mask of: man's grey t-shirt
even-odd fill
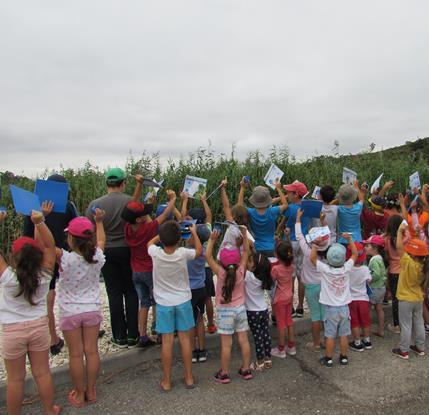
[[[124,230],[125,222],[121,217],[121,213],[123,209],[132,198],[132,197],[121,192],[111,192],[91,202],[86,212],[86,216],[93,221],[93,215],[91,211],[92,206],[98,206],[106,212],[103,222],[106,235],[106,248],[128,247],[126,246]]]

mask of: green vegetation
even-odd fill
[[[165,166],[161,166],[158,154],[143,154],[138,160],[130,156],[125,167],[127,175],[131,177],[139,172],[149,178],[164,179],[164,190],[171,187],[179,194],[182,189],[184,179],[187,174],[208,179],[207,195],[214,190],[226,175],[229,181],[228,192],[231,202],[235,201],[238,194],[240,180],[245,175],[250,176],[251,185],[262,184],[264,176],[272,162],[278,165],[285,173],[281,183],[289,183],[297,178],[307,184],[310,193],[315,185],[330,184],[337,188],[341,185],[343,167],[348,167],[356,171],[360,181],[364,180],[371,184],[383,171],[385,180],[394,180],[396,184],[394,190],[403,191],[407,188],[409,175],[415,171],[419,171],[422,182],[429,182],[429,137],[397,147],[377,152],[370,150],[353,155],[320,156],[299,162],[291,155],[286,147],[273,147],[267,156],[258,151],[250,152],[244,160],[238,160],[232,151],[231,155],[219,154],[210,149],[201,148],[190,154],[188,158],[177,161],[169,160]],[[87,162],[84,167],[76,170],[66,168],[61,172],[71,185],[71,198],[76,204],[79,211],[84,212],[90,201],[106,192],[103,171]],[[28,178],[15,176],[12,172],[0,173],[1,180],[2,198],[0,206],[6,206],[10,215],[0,231],[0,248],[6,252],[12,240],[21,234],[22,218],[14,213],[8,185],[13,184],[33,191],[34,182]],[[222,214],[219,195],[215,194],[209,201],[215,218],[219,218]],[[131,194],[134,186],[134,179],[127,181],[127,192]],[[158,194],[158,200],[165,200],[165,194],[162,189]],[[40,177],[47,177],[51,172],[47,169]]]

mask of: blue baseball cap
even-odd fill
[[[338,243],[334,243],[329,249],[327,253],[327,260],[329,265],[333,267],[340,267],[344,265],[346,258],[346,248],[342,245]]]
[[[157,207],[155,216],[158,217],[164,212],[167,207],[167,204],[160,204],[162,205],[158,205]],[[167,219],[167,220],[171,220],[174,219],[173,213],[170,213]]]
[[[196,220],[191,220],[193,221],[183,221],[179,223],[180,231],[182,239],[190,239],[191,235],[190,227],[195,224],[196,224]]]

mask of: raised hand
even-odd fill
[[[175,199],[176,199],[176,195],[175,191],[174,191],[170,189],[169,188],[166,192],[166,193],[168,200]]]
[[[54,206],[54,203],[51,201],[44,201],[41,206],[41,210],[43,214],[45,217],[49,215],[52,211]]]
[[[43,223],[45,220],[45,218],[42,212],[40,211],[33,210],[31,214],[31,220],[35,226],[36,225]]]
[[[103,209],[97,208],[95,210],[94,218],[95,222],[102,222],[105,216],[105,211]]]
[[[136,174],[135,177],[136,182],[142,185],[144,180],[144,179],[143,175],[139,174]]]

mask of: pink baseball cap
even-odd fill
[[[70,221],[68,227],[64,230],[73,236],[81,238],[89,239],[93,237],[94,233],[94,226],[88,218],[80,216],[81,217],[77,217]]]
[[[362,241],[363,244],[373,244],[381,247],[384,248],[385,244],[385,240],[382,236],[378,235],[372,235],[371,237],[366,240]]]
[[[231,265],[238,265],[240,262],[241,257],[240,250],[238,249],[232,249],[224,248],[220,251],[219,255],[219,259],[221,263],[225,268]]]
[[[308,190],[305,184],[296,180],[292,184],[284,185],[283,187],[286,191],[295,192],[301,197],[305,196],[308,192]]]

